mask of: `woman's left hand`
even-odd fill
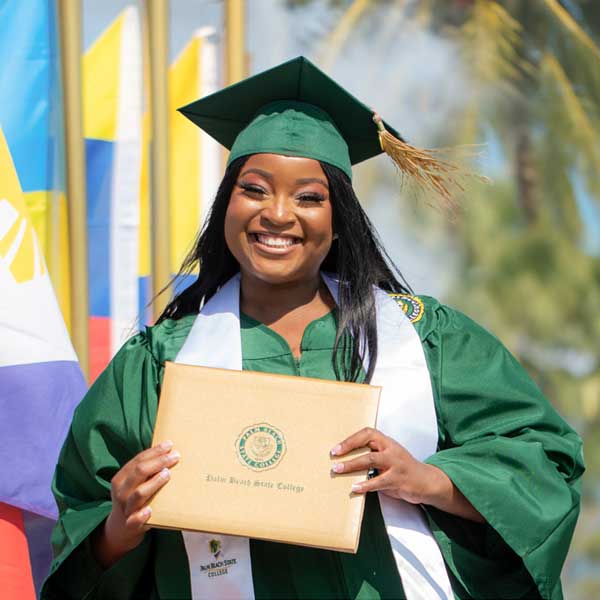
[[[378,470],[378,475],[362,483],[354,484],[351,489],[355,493],[378,491],[393,498],[400,499],[413,504],[426,504],[473,521],[484,522],[483,518],[457,488],[442,470],[434,466],[418,461],[399,443],[374,428],[364,428],[346,439],[331,450],[331,456],[341,457],[355,449],[370,448],[371,452],[344,462],[336,462],[331,470],[338,474],[374,469]]]
[[[372,451],[359,457],[343,462],[336,462],[331,469],[337,474],[376,469],[379,474],[363,483],[353,485],[352,491],[356,493],[364,493],[372,491],[380,491],[389,496],[415,504],[429,503],[435,492],[435,483],[440,481],[435,471],[442,473],[439,469],[416,460],[404,447],[391,438],[372,428],[364,428],[351,436],[332,449],[331,456],[340,457],[356,449],[369,447]]]

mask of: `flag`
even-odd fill
[[[219,184],[223,158],[219,144],[199,128],[192,127],[176,109],[202,96],[210,94],[219,88],[218,73],[218,40],[213,28],[205,27],[196,31],[191,39],[169,68],[169,142],[170,250],[170,265],[172,276],[176,275],[184,257],[191,248],[195,238],[210,209]],[[151,234],[149,179],[149,150],[151,142],[151,126],[150,115],[146,112],[143,118],[143,138],[142,175],[140,185],[140,219],[141,223],[140,240],[140,310],[144,322],[150,322],[151,318],[147,305],[151,299],[150,258]],[[191,276],[188,280],[178,281],[178,289],[185,287],[195,276]]]
[[[0,336],[0,414],[0,463],[4,469],[0,487],[0,501],[54,519],[58,513],[50,489],[53,471],[75,407],[85,391],[86,386],[54,293],[39,243],[27,209],[5,138],[0,130]]]
[[[84,134],[86,146],[89,280],[90,308],[90,377],[93,381],[106,366],[113,355],[136,327],[140,304],[139,264],[140,209],[139,202],[142,132],[142,69],[141,38],[138,9],[131,5],[125,9],[86,52],[83,61]]]
[[[40,0],[36,2],[0,2],[0,89],[2,93],[0,104],[0,125],[8,142],[29,211],[67,326],[70,320],[70,281],[67,209],[64,191],[64,161],[62,96],[59,49],[54,0]]]
[[[210,94],[218,89],[218,59],[216,35],[213,29],[206,27],[197,31],[169,68],[169,143],[170,251],[170,265],[172,276],[176,275],[185,256],[191,248],[195,238],[210,209],[219,184],[222,167],[222,154],[218,143],[198,128],[189,126],[189,122],[176,109],[202,96]],[[151,125],[149,113],[145,113],[143,119],[143,149],[140,200],[141,227],[139,264],[140,268],[140,294],[144,294],[144,301],[139,310],[143,312],[151,298],[150,261],[150,221],[149,156]],[[184,287],[190,281],[178,281],[178,289]],[[145,311],[144,319],[149,323],[150,315]]]
[[[54,0],[41,0],[37,2],[0,2],[0,88],[3,94],[0,104],[0,128],[4,131],[24,195],[20,194],[10,158],[3,142],[0,164],[0,199],[2,203],[0,222],[0,406],[2,413],[0,424],[2,469],[0,485],[0,505],[0,598],[31,598],[32,580],[38,590],[49,569],[51,559],[50,532],[56,512],[50,489],[51,477],[72,410],[85,388],[50,287],[50,275],[67,327],[70,315],[69,247],[64,177],[63,114],[59,48]]]
[[[9,569],[22,579],[17,594],[30,587],[31,569],[23,549],[25,541],[22,514],[11,512],[8,506],[53,519],[58,515],[51,491],[51,480],[61,447],[71,421],[73,410],[85,392],[86,386],[54,293],[42,251],[25,202],[6,141],[0,128],[0,340],[0,441],[0,463],[2,467],[0,487],[0,527],[5,530],[0,547],[0,570]],[[40,578],[50,564],[38,565]],[[0,587],[4,598],[12,591]],[[14,564],[21,556],[19,565]]]
[[[0,546],[0,590],[3,600],[27,600],[35,598],[35,594],[31,569],[29,562],[28,544],[24,529],[22,510],[0,503],[0,538],[3,542]]]
[[[218,89],[216,36],[212,28],[203,28],[197,31],[171,66],[169,71],[170,201],[171,273],[176,274],[210,208],[219,184],[222,169],[220,148],[217,142],[197,127],[190,127],[189,121],[176,109]]]

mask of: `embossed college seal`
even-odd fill
[[[258,423],[245,428],[237,439],[235,445],[236,453],[241,463],[247,467],[254,471],[263,471],[276,467],[284,456],[286,449],[285,439],[282,432],[268,423]]]

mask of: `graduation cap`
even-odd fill
[[[434,151],[419,149],[407,143],[398,132],[386,123],[370,108],[361,102],[304,57],[300,56],[223,89],[180,108],[179,111],[212,137],[230,150],[228,164],[239,157],[259,153],[270,153],[311,158],[334,165],[352,178],[351,166],[384,152],[390,156],[403,173],[413,177],[422,187],[428,187],[450,200],[447,177],[456,167],[450,163],[437,159]]]

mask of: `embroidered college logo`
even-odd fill
[[[208,541],[208,550],[214,561],[199,565],[199,572],[210,579],[223,576],[228,575],[231,569],[237,565],[237,558],[225,558],[226,554],[223,550],[222,545],[222,540],[213,538]]]
[[[285,440],[282,432],[267,423],[259,423],[246,428],[241,433],[236,442],[235,446],[237,455],[242,464],[254,471],[263,471],[276,467],[284,456],[286,449]]]
[[[412,323],[418,322],[423,317],[424,311],[424,305],[421,299],[415,296],[404,294],[388,294],[392,299],[396,301]]]

